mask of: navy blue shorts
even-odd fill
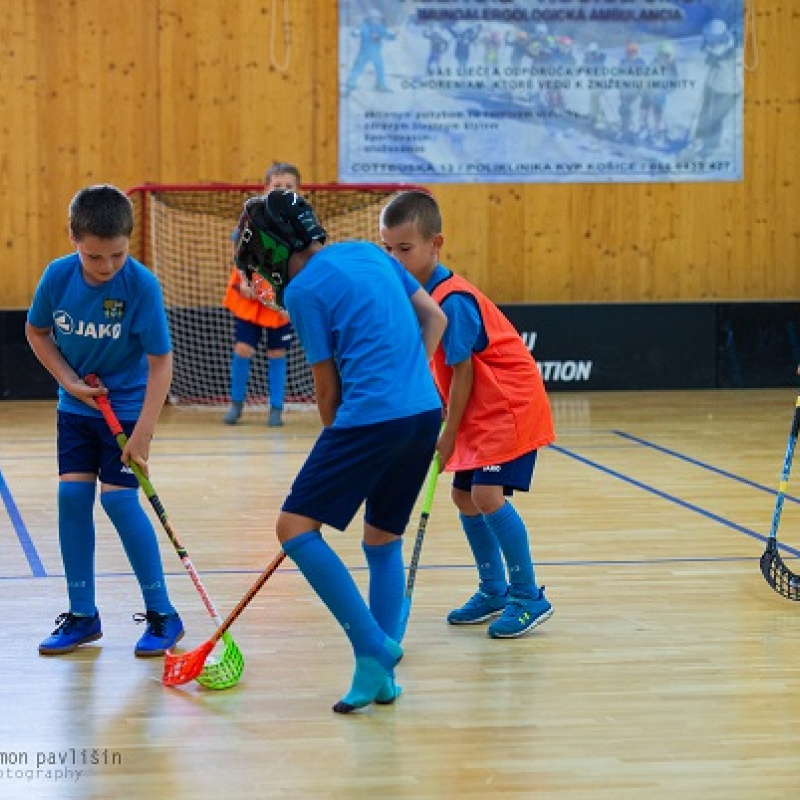
[[[459,471],[454,474],[453,487],[470,493],[472,485],[503,486],[503,495],[508,496],[512,495],[514,490],[529,491],[538,451],[534,450],[506,463],[488,466],[472,470]]]
[[[260,342],[262,333],[266,331],[267,343],[267,348],[271,350],[282,349],[289,350],[292,338],[292,328],[290,322],[277,328],[264,328],[254,323],[235,317],[235,341],[245,343],[256,349]]]
[[[327,427],[323,430],[297,476],[281,510],[310,518],[343,531],[353,519],[362,503],[366,500],[365,521],[379,529],[399,536],[404,532],[432,459],[441,423],[441,411],[437,409],[412,416],[365,426],[346,428]]]
[[[70,473],[89,473],[99,476],[101,482],[116,486],[131,488],[139,487],[138,481],[132,470],[121,462],[121,450],[103,418],[58,411],[57,416],[57,442],[59,475]],[[126,435],[130,436],[137,421],[119,421]]]

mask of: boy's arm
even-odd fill
[[[323,426],[328,427],[333,424],[337,410],[341,402],[341,380],[333,359],[327,359],[316,363],[311,366],[318,410]]]
[[[131,459],[137,463],[147,475],[148,471],[147,463],[149,456],[150,446],[157,422],[165,402],[171,384],[173,368],[173,357],[171,352],[161,355],[148,355],[148,378],[143,405],[136,425],[122,453],[122,461],[127,464]]]
[[[412,295],[410,299],[422,330],[422,337],[427,359],[431,359],[438,346],[447,324],[447,317],[438,305],[424,289],[420,289]]]
[[[25,329],[27,341],[37,358],[65,391],[93,408],[97,407],[92,397],[106,393],[105,388],[93,388],[88,386],[63,357],[52,336],[52,328],[36,328],[26,321]]]
[[[437,445],[437,450],[440,456],[441,463],[446,464],[454,452],[456,436],[468,402],[471,394],[473,382],[473,363],[471,357],[452,366],[452,379],[446,406],[446,416],[444,426]]]

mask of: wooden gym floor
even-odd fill
[[[66,657],[39,658],[36,646],[67,606],[56,529],[54,415],[52,402],[0,403],[0,601],[3,609],[0,657],[0,798],[544,798],[558,800],[685,798],[756,800],[795,797],[800,777],[800,607],[770,590],[757,568],[770,525],[796,397],[790,390],[553,395],[558,442],[541,454],[532,492],[514,497],[529,526],[538,576],[555,608],[553,619],[521,640],[489,641],[483,626],[450,628],[443,617],[473,592],[476,574],[449,495],[449,479],[440,479],[426,537],[399,679],[406,692],[394,707],[376,707],[344,718],[329,709],[350,684],[352,661],[346,639],[300,575],[288,564],[273,577],[231,630],[247,661],[240,685],[216,694],[196,685],[167,690],[159,682],[161,661],[136,660],[131,652],[140,632],[130,616],[143,608],[117,537],[98,505],[97,591],[105,638]],[[151,479],[222,617],[227,614],[278,550],[272,527],[282,498],[318,431],[315,413],[289,413],[284,429],[267,429],[264,413],[252,412],[234,429],[221,424],[221,414],[165,409],[154,446]],[[188,627],[183,646],[190,650],[210,638],[214,625],[155,517],[172,596]],[[791,482],[778,537],[791,547],[783,554],[798,571],[800,515]],[[358,525],[343,533],[326,532],[364,587]],[[405,547],[409,556],[419,514],[414,512]]]

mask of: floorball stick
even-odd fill
[[[136,462],[131,460],[129,465],[157,515],[170,541],[198,591],[210,615],[219,628],[222,622],[185,549],[173,529],[163,505],[152,484]],[[229,633],[223,639],[225,648],[219,660],[209,664],[204,671],[195,676],[200,684],[214,689],[222,689],[233,685],[239,681],[244,669],[243,655]],[[99,395],[94,398],[103,416],[108,427],[121,449],[127,445],[127,438],[118,419],[115,414],[106,395]],[[90,374],[83,379],[88,385],[98,389],[100,382],[96,375]]]
[[[421,514],[409,568],[404,599],[401,614],[399,630],[397,641],[400,642],[404,638],[410,614],[412,596],[420,559],[422,547],[440,470],[440,462],[438,453],[435,453],[427,473]]]
[[[760,559],[760,565],[763,576],[769,585],[778,593],[791,600],[800,601],[800,577],[789,569],[784,562],[778,550],[777,541],[777,533],[779,525],[796,443],[800,429],[800,395],[796,402],[793,421],[789,438],[769,537],[766,544],[766,548]]]
[[[221,636],[224,636],[229,628],[276,570],[285,558],[285,552],[281,551],[274,559],[213,635],[207,642],[192,651],[178,655],[167,653],[165,660],[162,681],[165,685],[171,686],[184,684],[196,678],[202,673],[206,659]]]

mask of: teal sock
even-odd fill
[[[139,583],[146,609],[161,614],[175,613],[175,609],[169,601],[159,547],[153,526],[140,504],[137,489],[120,489],[101,493],[101,503],[109,518],[118,532],[127,556]]]
[[[60,481],[58,485],[58,520],[59,542],[64,567],[71,613],[82,616],[94,616],[96,612],[94,567],[95,533],[93,514],[96,486],[95,482]]]
[[[508,571],[510,586],[510,595],[525,598],[537,598],[539,593],[536,585],[534,569],[530,553],[527,531],[523,521],[512,505],[506,501],[497,511],[485,516],[486,523],[496,537],[502,551]]]
[[[332,709],[339,713],[349,713],[354,710],[365,706],[374,701],[384,704],[393,702],[400,693],[399,687],[395,687],[391,675],[403,652],[400,645],[386,637],[380,650],[371,656],[360,656],[356,658],[356,666],[350,690]],[[387,694],[391,688],[391,699]]]
[[[230,389],[232,401],[242,403],[245,401],[251,365],[251,360],[241,356],[234,352],[231,365],[231,387]]]
[[[400,646],[387,637],[376,621],[363,599],[348,569],[318,531],[309,531],[284,543],[284,550],[295,563],[311,586],[339,623],[350,641],[356,658],[356,668],[351,690],[341,701],[347,708],[337,709],[345,712],[372,702],[402,654]]]
[[[268,381],[270,401],[270,407],[283,410],[285,397],[285,389],[287,369],[287,359],[285,356],[277,358],[267,358],[268,372]]]
[[[481,514],[470,516],[459,514],[460,521],[473,555],[478,570],[479,582],[479,589],[486,594],[498,596],[505,595],[508,588],[500,545],[497,538],[488,524],[488,520]]]

